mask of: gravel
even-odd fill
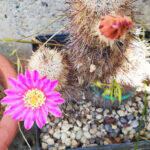
[[[46,144],[43,144],[43,148],[47,144],[47,146],[52,145],[59,149],[64,148],[72,148],[88,146],[97,145],[104,145],[123,142],[128,142],[135,141],[137,133],[139,129],[139,121],[141,118],[142,113],[140,110],[141,105],[143,105],[143,100],[141,96],[133,98],[126,103],[119,106],[118,109],[108,110],[109,109],[98,108],[94,107],[90,101],[84,100],[80,104],[74,103],[67,103],[63,105],[62,110],[66,114],[62,118],[52,119],[50,115],[47,124],[42,128],[41,132],[44,131],[41,137],[42,141],[46,143]],[[146,136],[150,137],[150,121],[149,116],[149,121],[148,125],[144,122],[142,125],[142,129],[141,134],[147,133]],[[149,107],[148,112],[150,117],[150,109]],[[74,112],[70,112],[70,110],[74,110]],[[47,128],[47,133],[45,132]]]

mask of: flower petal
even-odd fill
[[[62,115],[61,111],[60,111],[59,107],[55,107],[57,108],[49,108],[48,111],[53,115],[56,117],[61,117]]]
[[[50,90],[56,89],[55,88],[57,87],[58,81],[56,80],[53,81],[52,80],[49,88],[50,88]]]
[[[67,102],[63,99],[61,98],[58,99],[53,101],[56,102],[54,103],[61,104]]]
[[[39,81],[40,75],[35,69],[32,74],[33,78],[33,80],[35,83],[38,79]]]
[[[22,84],[19,84],[17,80],[12,78],[10,78],[8,79],[10,84],[15,88],[22,90],[26,90],[28,88]]]
[[[42,121],[40,114],[39,109],[37,109],[35,114],[36,116],[36,122],[38,127],[41,128],[42,128],[43,125],[41,119]]]
[[[13,96],[17,96],[15,97],[20,96],[22,95],[22,92],[15,89],[7,89],[3,91],[5,92],[5,94]]]
[[[28,114],[24,122],[25,129],[28,130],[32,128],[30,127],[32,127],[34,123],[33,118],[33,113],[32,112]]]
[[[18,98],[12,97],[13,98],[9,97],[5,96],[7,97],[5,97],[0,101],[4,104],[12,104],[10,105],[15,104],[21,102],[22,104],[22,98],[20,96],[19,98],[17,97]]]
[[[31,79],[31,74],[29,70],[26,70],[25,73],[26,78]]]
[[[45,93],[46,97],[49,99],[55,100],[60,98],[60,96],[61,96],[59,92],[55,91],[52,91],[48,93]]]

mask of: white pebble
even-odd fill
[[[78,119],[76,122],[79,127],[83,126],[82,125],[82,124]]]
[[[99,108],[95,110],[100,113],[101,112],[104,110],[102,108]]]
[[[87,115],[87,119],[92,119],[92,115]]]
[[[76,132],[80,130],[80,128],[76,126],[74,126],[74,131],[76,131]]]
[[[91,137],[91,134],[88,132],[84,132],[84,136],[88,139],[92,138]]]
[[[75,140],[72,141],[72,146],[74,147],[78,147],[78,142]]]
[[[120,117],[126,116],[125,115],[125,111],[119,110],[117,112]]]
[[[83,131],[88,131],[89,130],[89,126],[87,125],[83,127]]]
[[[60,131],[57,131],[53,134],[54,138],[59,139],[60,139],[61,136]]]
[[[71,146],[71,139],[69,138],[67,138],[65,142],[66,147],[67,146]]]
[[[87,139],[83,136],[80,141],[81,141],[81,143],[85,144],[87,141]]]
[[[42,148],[43,150],[47,149],[48,145],[47,144],[42,142]]]
[[[75,138],[75,133],[71,133],[70,136],[70,138],[74,140]]]
[[[62,144],[63,143],[65,143],[67,138],[67,134],[63,132],[61,135]]]
[[[79,140],[80,140],[83,134],[82,131],[78,131],[76,134],[76,139]]]
[[[97,133],[97,129],[95,128],[91,129],[90,128],[90,133],[93,135]]]
[[[100,120],[102,118],[102,114],[101,116],[100,114],[96,116],[96,119]]]
[[[48,138],[47,141],[46,141],[48,145],[53,145],[54,144],[54,140],[52,138]]]

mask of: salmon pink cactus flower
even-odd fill
[[[132,20],[128,17],[121,15],[110,15],[110,14],[105,16],[101,19],[99,27],[101,34],[105,36],[106,38],[113,39],[118,39],[125,34],[128,29],[133,25]]]
[[[9,106],[4,113],[4,114],[8,114],[12,115],[12,119],[18,120],[20,121],[24,121],[24,125],[27,130],[31,128],[34,123],[35,120],[36,122],[38,127],[40,128],[46,123],[48,114],[49,113],[56,117],[60,117],[63,115],[62,114],[57,104],[61,104],[65,102],[65,100],[61,98],[61,96],[59,92],[53,90],[56,88],[57,84],[57,80],[51,81],[46,76],[42,78],[40,78],[40,74],[36,71],[31,72],[28,70],[26,70],[25,75],[21,74],[18,75],[17,79],[9,78],[9,82],[12,87],[13,88],[5,90],[6,95],[6,97],[2,99],[2,103],[9,105]]]

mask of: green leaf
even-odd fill
[[[119,103],[121,104],[121,102],[122,92],[119,84],[115,81],[115,84],[117,88],[118,96]]]
[[[103,88],[102,84],[100,83],[102,82],[96,81],[92,83],[94,84],[94,85],[100,88]]]

